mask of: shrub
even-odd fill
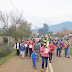
[[[4,42],[4,43],[8,43],[8,38],[7,38],[3,36]]]
[[[3,46],[4,47],[0,47],[0,58],[5,56],[9,54],[10,52],[11,54],[12,48],[10,48],[10,47],[6,45],[5,47]]]

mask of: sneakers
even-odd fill
[[[47,67],[44,69],[47,70]]]
[[[51,64],[51,61],[50,62]]]
[[[44,72],[44,69],[42,69],[42,72]]]
[[[68,58],[69,58],[69,57],[68,56]]]
[[[36,68],[35,67],[35,69],[36,69]]]

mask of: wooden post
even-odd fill
[[[8,47],[9,45],[9,37],[8,39]]]
[[[15,37],[14,39],[14,46],[15,44]]]

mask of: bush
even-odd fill
[[[3,36],[4,42],[4,43],[8,43],[8,38],[7,38]]]
[[[10,54],[12,50],[13,49],[8,46],[3,47],[5,46],[1,47],[0,48],[0,58],[5,56],[9,54],[9,52]]]

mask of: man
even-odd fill
[[[34,44],[33,48],[36,50],[37,54],[37,61],[39,61],[39,57],[41,45],[37,39],[35,44],[34,42]]]
[[[57,48],[58,46],[57,51],[57,57],[59,53],[59,57],[61,57],[61,43],[59,39],[56,43]]]
[[[63,45],[63,41],[61,39],[61,50],[62,52]]]
[[[18,50],[17,51],[17,55],[19,56],[19,52],[20,44],[18,40],[14,47],[14,49]]]
[[[27,40],[25,40],[25,44],[26,50],[26,56],[28,56],[28,45]]]
[[[69,40],[67,38],[64,44],[64,46],[65,50],[64,48],[65,52],[65,57],[66,57],[68,53],[68,59],[69,57]]]

